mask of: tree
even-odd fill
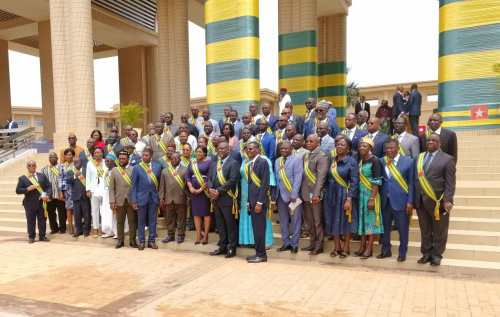
[[[346,92],[347,98],[346,108],[352,107],[354,107],[357,102],[361,94],[360,90],[357,86],[358,84],[352,81],[347,84],[346,89],[347,87],[347,94]]]
[[[128,105],[120,104],[120,114],[118,120],[123,125],[130,125],[133,127],[138,123],[142,121],[142,115],[148,112],[147,108],[139,106],[138,102],[130,101]]]

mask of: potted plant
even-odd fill
[[[127,105],[121,104],[120,107],[120,112],[118,120],[122,125],[122,127],[127,125],[131,125],[139,133],[139,138],[141,135],[142,129],[135,126],[143,120],[141,116],[149,111],[146,107],[141,107],[138,102],[130,101]]]

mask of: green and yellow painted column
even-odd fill
[[[443,116],[443,127],[456,131],[467,130],[500,129],[500,91],[495,89],[498,87],[497,75],[493,70],[493,65],[500,62],[500,0],[440,0],[439,68],[439,96],[438,107],[435,111]]]
[[[318,18],[318,101],[323,100],[331,101],[333,106],[337,112],[337,122],[340,128],[345,126],[346,106],[347,97],[346,96],[346,78],[347,74],[346,57],[346,14],[338,14],[336,15],[326,16]]]
[[[205,0],[206,61],[207,85],[207,104],[214,118],[222,118],[224,107],[229,105],[236,109],[240,115],[248,109],[250,103],[254,102],[258,104],[260,99],[259,80],[259,0]]]
[[[309,97],[317,97],[318,78],[317,57],[317,8],[316,1],[304,0],[279,0],[279,13],[278,18],[279,22],[279,88],[287,88],[289,94],[294,107],[294,113],[301,114],[306,113],[305,102]]]

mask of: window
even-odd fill
[[[109,122],[106,124],[106,126],[109,130],[110,129],[113,127],[113,123]]]
[[[43,120],[37,120],[37,126],[43,126]]]
[[[379,105],[378,103],[378,99],[373,99],[371,100],[367,100],[364,102],[368,102],[370,105],[370,107],[374,106],[378,106]]]
[[[27,120],[25,119],[20,119],[17,121],[19,126],[23,125],[24,126],[28,125],[27,124]]]
[[[427,102],[437,102],[438,100],[438,95],[436,94],[434,95],[428,95],[427,98]]]

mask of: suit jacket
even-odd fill
[[[293,113],[291,117],[292,123],[296,123],[297,133],[301,134],[302,120],[302,119],[300,115]]]
[[[178,136],[178,132],[179,128],[177,125],[173,124],[169,125],[169,126],[165,124],[164,126],[167,126],[169,130],[172,135],[172,137],[174,137]]]
[[[354,135],[353,135],[351,140],[352,142],[352,149],[357,152],[358,151],[361,138],[365,137],[368,133],[366,130],[362,130],[356,127],[355,130]],[[346,136],[347,134],[347,130],[343,130],[346,131]]]
[[[272,115],[269,116],[268,125],[271,129],[274,132],[273,128],[277,122],[278,118],[279,117]],[[256,125],[258,126],[262,117],[256,121]]]
[[[133,154],[129,156],[129,164],[130,166],[134,166],[142,162],[142,157],[136,154],[132,153]]]
[[[400,155],[396,165],[396,167],[408,185],[408,193],[405,192],[395,179],[394,177],[389,178],[389,176],[386,171],[386,166],[384,158],[381,157],[383,181],[380,190],[381,203],[382,209],[385,209],[389,200],[391,207],[395,210],[406,210],[406,203],[415,203],[414,196],[415,192],[414,188],[415,166],[414,160],[408,156]]]
[[[80,180],[75,178],[74,172],[71,170],[67,172],[66,180],[67,184],[71,185],[71,188],[72,200],[75,201],[83,199],[88,199],[86,195],[86,188]],[[82,167],[82,175],[85,179],[86,178],[87,172],[85,167]]]
[[[120,141],[124,138],[121,136],[117,135],[116,139],[117,143],[115,144],[120,145]],[[110,140],[109,138],[105,140],[105,145],[106,145],[110,144]]]
[[[411,116],[420,116],[421,114],[422,95],[415,89],[410,94],[409,99],[405,106],[406,106],[406,113],[408,113],[410,117]]]
[[[438,199],[443,193],[443,202],[453,202],[456,184],[456,163],[453,158],[453,157],[441,151],[435,151],[436,154],[429,166],[427,170],[426,176]],[[423,204],[429,209],[435,209],[436,203],[424,193],[420,185],[418,171],[416,166],[419,160],[415,160],[415,204],[417,208],[420,208],[420,201],[422,196]]]
[[[42,204],[41,195],[37,189],[31,191],[27,191],[29,186],[33,185],[26,175],[19,176],[18,182],[16,188],[16,194],[24,194],[24,198],[22,203],[26,210],[37,210]],[[46,194],[50,198],[52,198],[53,189],[46,175],[42,173],[37,172],[36,175],[38,181],[37,181],[41,188]]]
[[[13,121],[12,120],[12,124],[11,129],[15,129],[19,127],[18,126],[17,122]],[[9,129],[9,126],[10,122],[6,124],[4,128],[5,129]],[[15,133],[7,133],[7,136],[11,136],[17,134]]]
[[[420,153],[419,138],[410,133],[406,132],[404,137],[403,138],[400,143],[400,147],[404,150],[405,156],[411,157],[412,159],[416,159]]]
[[[238,163],[238,168],[241,167],[242,162],[242,158],[241,154],[237,151],[233,150],[230,150],[230,155],[228,155]],[[219,159],[218,154],[216,154],[212,156],[211,159],[213,162],[217,163],[218,159]]]
[[[117,141],[114,146],[112,144],[112,149],[111,149],[114,155],[118,158],[120,152],[123,151],[124,147],[121,145],[120,145],[118,141]],[[106,146],[109,144],[105,144],[107,145],[104,147],[104,159],[109,153],[108,146]]]
[[[301,116],[300,127],[301,134],[303,134],[305,126],[306,120],[306,114],[308,110],[307,109],[305,114]],[[310,113],[310,118],[314,116],[315,116],[315,111],[313,108]]]
[[[90,162],[87,164],[86,171],[86,190],[91,192],[92,194],[97,189],[99,182],[103,182],[103,177],[99,178],[98,175],[98,171],[96,167],[91,163]],[[104,174],[107,169],[103,160],[103,165],[102,167]]]
[[[110,175],[109,196],[109,204],[114,203],[118,206],[123,206],[126,199],[129,204],[131,204],[131,188],[120,173],[118,168],[113,168]],[[126,174],[132,181],[132,172],[134,168],[133,166],[126,167]]]
[[[87,167],[87,165],[89,161],[88,157],[86,156],[85,149],[81,152],[80,152],[79,156],[82,160],[83,167]],[[92,155],[90,151],[89,150],[90,155]]]
[[[248,125],[251,127],[252,131],[252,135],[254,136],[258,134],[259,133],[259,129],[258,125]],[[240,128],[239,132],[238,136],[237,134],[238,139],[241,139],[241,132],[242,128],[246,125],[244,125]]]
[[[234,133],[237,138],[240,139],[241,139],[240,134],[242,127],[243,129],[244,124],[238,119],[237,120],[235,123],[233,123],[230,121],[229,120],[229,124],[232,124],[234,129]]]
[[[191,135],[192,135],[197,139],[199,136],[199,132],[198,128],[194,125],[190,123],[186,123],[188,124],[188,130],[190,134]]]
[[[305,123],[303,133],[305,139],[311,134],[316,134],[316,126],[315,121],[314,119],[310,119]],[[340,132],[340,130],[337,123],[335,119],[331,119],[329,117],[327,122],[329,129],[328,134],[333,138],[335,138]]]
[[[442,128],[440,134],[441,142],[441,150],[447,154],[453,157],[456,163],[458,162],[458,146],[456,132]],[[420,146],[420,151],[425,153],[426,149],[426,140],[427,138],[425,133],[419,134]]]
[[[302,182],[303,172],[303,163],[302,159],[293,155],[289,155],[284,165],[284,170],[287,177],[292,187],[292,192],[289,192],[285,185],[281,176],[280,171],[279,160],[276,160],[275,165],[276,188],[273,192],[273,198],[281,197],[285,203],[289,203],[292,200],[289,198],[299,198],[300,192],[300,187]]]
[[[268,162],[262,157],[257,157],[253,165],[252,170],[255,175],[259,178],[261,182],[261,186],[259,188],[256,183],[251,180],[251,177],[249,173],[248,188],[248,203],[250,206],[250,210],[254,210],[258,202],[262,203],[263,207],[269,205],[269,198],[268,194],[270,190],[270,170]],[[268,209],[263,208],[262,211],[263,212]]]
[[[374,148],[372,150],[372,154],[379,158],[381,158],[385,156],[385,144],[390,138],[388,135],[384,134],[379,131],[373,140],[375,144]]]
[[[172,174],[169,168],[163,169],[161,173],[161,185],[159,191],[159,198],[164,199],[166,204],[178,204],[185,205],[187,198],[187,191],[185,183],[185,175],[188,168],[180,165],[179,166],[176,172],[181,178],[184,185],[181,189],[179,184]]]
[[[162,156],[166,155],[166,152],[164,152],[156,139],[156,135],[154,135],[149,138],[149,145],[152,147],[153,151],[153,157],[157,159],[162,157]],[[164,144],[166,150],[166,148],[168,143],[174,143],[174,138],[173,136],[169,134],[164,132],[162,136],[160,141]]]
[[[220,130],[221,132],[222,130],[222,128],[224,124],[225,123],[223,119],[220,119],[218,122],[218,123]],[[229,118],[225,118],[227,119],[228,122],[229,120]]]
[[[276,146],[276,140],[274,136],[266,132],[263,136],[260,142],[268,159],[271,161],[271,164],[274,164],[274,158]]]
[[[239,182],[240,176],[240,167],[238,163],[232,157],[228,157],[222,167],[222,171],[223,175],[226,180],[226,182],[223,186],[220,182],[217,175],[217,168],[213,168],[211,174],[208,178],[207,183],[208,189],[212,188],[217,190],[219,194],[219,198],[216,200],[212,200],[212,204],[220,206],[233,206],[233,198],[227,193],[231,189],[234,194]]]
[[[321,140],[320,143],[321,150],[328,154],[334,149],[335,149],[335,141],[332,137],[327,134],[328,135],[326,135],[319,140]]]
[[[309,179],[304,171],[302,179],[301,192],[302,200],[307,202],[311,201],[310,194],[311,193],[315,196],[320,196],[326,180],[329,167],[329,156],[323,151],[318,147],[316,150],[310,153],[308,158],[309,164],[309,169],[311,170],[312,174],[316,176],[316,184],[313,184]],[[305,155],[304,158],[305,161]]]
[[[363,109],[361,109],[361,103],[358,102],[355,106],[355,114],[357,114],[362,110],[364,110],[368,112],[368,118],[370,118],[370,105],[369,103],[365,101],[365,108]]]
[[[138,166],[133,168],[132,175],[131,198],[131,204],[136,203],[140,206],[144,206],[149,203],[158,204],[159,200],[158,196],[158,192],[152,179],[147,173],[141,166]],[[158,187],[162,186],[161,185],[161,167],[157,164],[151,161],[151,169],[156,178],[158,183]]]
[[[397,117],[403,112],[405,112],[404,103],[404,99],[402,94],[398,91],[396,91],[393,96],[393,102],[392,115],[393,117]]]

